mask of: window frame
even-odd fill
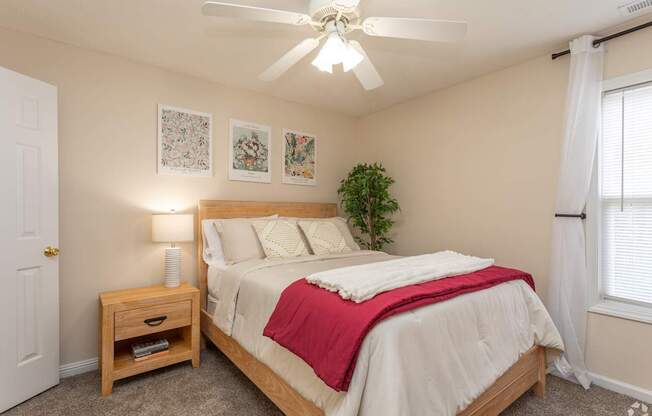
[[[633,300],[631,301],[603,296],[601,288],[603,280],[600,266],[602,249],[601,228],[602,219],[601,204],[599,193],[599,187],[601,176],[600,162],[602,139],[602,130],[601,128],[595,155],[589,195],[587,199],[586,209],[587,217],[585,226],[586,242],[587,275],[589,279],[588,312],[612,316],[652,324],[652,306],[644,305]],[[602,84],[601,100],[606,93],[616,90],[631,88],[643,84],[652,82],[652,68],[639,72],[604,80]]]

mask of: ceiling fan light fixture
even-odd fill
[[[326,42],[315,59],[312,64],[321,71],[331,73],[333,72],[332,68],[334,65],[343,64],[344,71],[347,72],[356,67],[364,58],[361,54],[357,51],[336,32],[332,32],[328,37]]]
[[[337,32],[332,32],[328,37],[324,45],[320,51],[317,58],[326,62],[330,62],[332,66],[338,64],[342,62],[342,57],[344,53],[346,45],[340,36]]]

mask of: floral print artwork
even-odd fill
[[[259,182],[271,182],[270,162],[271,152],[271,128],[251,123],[231,120],[231,139],[229,175],[229,179]]]
[[[188,175],[208,176],[212,175],[211,156],[211,115],[164,106],[160,106],[159,111],[159,173],[183,174]]]
[[[257,172],[268,172],[268,141],[266,133],[252,129],[236,127],[234,133],[237,138],[233,146],[234,155],[233,166],[236,169]]]
[[[284,133],[284,162],[283,181],[287,183],[305,185],[316,185],[316,137],[306,134],[294,131],[286,130]]]

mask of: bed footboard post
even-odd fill
[[[538,379],[537,383],[533,387],[533,391],[537,397],[544,397],[545,393],[546,383],[546,349],[540,346],[537,351],[538,369]]]

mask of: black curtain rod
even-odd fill
[[[557,218],[578,218],[583,220],[587,217],[585,213],[577,214],[562,214],[556,213],[555,216]]]
[[[608,41],[631,33],[647,28],[652,26],[652,21],[645,23],[623,31],[601,38],[593,41],[593,46],[597,47],[601,44]],[[554,60],[560,57],[571,53],[570,49],[564,51],[552,54],[551,57]]]

